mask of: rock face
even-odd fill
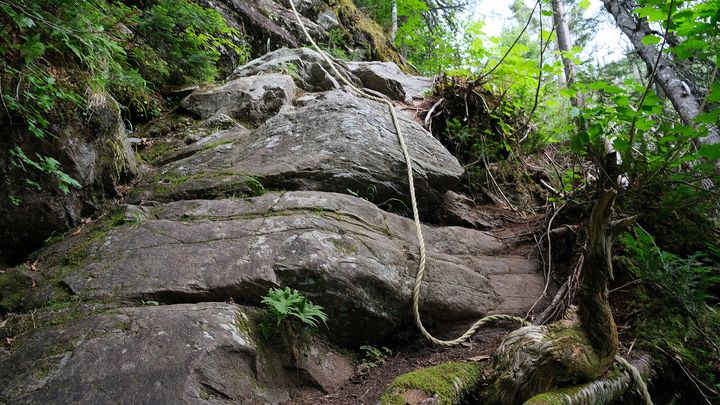
[[[347,66],[353,74],[357,76],[362,82],[363,86],[381,93],[389,97],[394,100],[410,102],[414,99],[422,99],[425,92],[432,90],[433,79],[424,77],[406,75],[394,62],[348,62]]]
[[[248,328],[251,322],[248,316],[256,311],[229,304],[217,303],[201,303],[155,307],[134,307],[110,310],[99,314],[36,330],[23,337],[16,350],[0,359],[0,402],[19,404],[57,403],[92,404],[109,403],[162,404],[251,403],[256,404],[285,402],[296,383],[293,374],[302,371],[332,387],[350,376],[347,361],[331,352],[331,364],[336,367],[334,374],[323,373],[324,368],[313,366],[329,360],[318,355],[327,353],[327,349],[312,343],[300,350],[303,360],[298,369],[286,367],[283,360],[268,358]]]
[[[304,90],[313,92],[336,89],[341,87],[341,83],[333,75],[330,67],[320,54],[310,48],[299,48],[295,49],[281,48],[237,68],[230,77],[232,79],[268,73],[284,73],[292,76],[295,80],[297,85]],[[361,84],[349,71],[343,62],[339,61],[337,67],[341,74],[356,84]]]
[[[284,105],[291,104],[296,94],[297,89],[291,77],[287,75],[277,74],[269,74],[252,77],[236,79],[218,87],[195,91],[182,101],[182,107],[204,119],[220,113],[247,123],[261,123],[276,113]]]
[[[188,188],[197,189],[222,187],[237,195],[247,189],[248,176],[255,178],[264,186],[280,189],[316,190],[353,193],[402,213],[409,207],[405,164],[387,107],[379,103],[340,91],[331,91],[320,95],[299,108],[286,107],[249,136],[234,142],[205,150],[190,157],[172,163],[160,169],[155,181],[137,189],[132,201],[168,201],[184,194],[193,199],[202,192],[187,192]],[[434,138],[418,124],[401,113],[399,118],[414,165],[415,183],[421,211],[428,213],[440,203],[443,192],[457,184],[463,171],[456,159]]]
[[[409,213],[406,166],[387,106],[346,92],[337,83],[318,54],[306,49],[281,49],[237,69],[233,81],[210,89],[196,90],[183,101],[184,108],[203,120],[197,121],[179,111],[150,124],[137,136],[136,145],[145,147],[146,175],[126,199],[127,204],[74,230],[69,236],[39,251],[31,262],[0,272],[0,314],[26,312],[0,322],[0,380],[0,403],[26,404],[57,403],[279,404],[309,390],[333,391],[353,376],[352,363],[332,347],[356,349],[363,344],[379,344],[413,328],[411,301],[419,257],[414,221],[403,216]],[[431,327],[473,319],[491,312],[524,314],[543,292],[544,282],[533,261],[508,253],[506,246],[492,234],[462,227],[423,225],[428,257],[421,301],[422,317]],[[437,224],[438,214],[464,225],[493,226],[469,215],[470,201],[453,192],[464,171],[457,160],[408,114],[400,110],[399,119],[413,163],[416,191],[423,218]],[[327,327],[313,338],[289,322],[279,324],[268,311],[257,309],[270,287],[295,288],[328,313]],[[72,174],[86,185],[110,187],[122,172],[100,154],[110,135],[123,141],[119,117],[104,123],[95,142],[67,137],[77,171]],[[352,65],[368,88],[403,101],[421,93],[424,81],[404,75],[391,65]],[[65,229],[82,215],[70,196],[56,205],[66,210]],[[125,173],[135,172],[127,147],[119,140],[110,157],[130,159]],[[239,9],[256,12],[249,2],[232,2]],[[308,0],[306,13],[315,13],[314,0]]]
[[[115,186],[135,176],[138,172],[134,154],[130,148],[120,114],[116,107],[110,103],[94,105],[84,116],[78,112],[61,122],[56,132],[57,137],[40,142],[22,129],[10,126],[0,137],[0,232],[0,258],[7,256],[19,258],[38,246],[53,233],[61,233],[80,222],[82,217],[91,215],[108,196],[116,195]],[[18,145],[26,156],[35,161],[39,161],[37,154],[53,158],[60,163],[59,168],[80,183],[81,188],[70,186],[66,194],[58,188],[57,179],[51,174],[41,172],[10,153]],[[28,185],[24,179],[34,182],[37,186]]]
[[[396,332],[411,319],[409,303],[417,264],[417,248],[411,220],[384,212],[365,200],[346,195],[312,192],[289,192],[242,200],[183,201],[150,208],[132,207],[124,216],[124,225],[59,242],[39,258],[47,279],[60,279],[70,292],[87,300],[158,301],[163,303],[234,300],[256,304],[272,285],[291,286],[308,295],[315,302],[326,307],[330,318],[328,323],[336,339],[352,347]],[[532,263],[520,257],[502,255],[502,243],[487,234],[463,228],[426,228],[425,233],[429,251],[428,272],[422,305],[428,317],[444,321],[474,317],[492,311],[519,313],[527,309],[542,292],[544,282]],[[25,298],[26,305],[54,295],[44,280],[38,280],[39,287]]]

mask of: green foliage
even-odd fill
[[[204,8],[188,0],[157,0],[144,10],[115,1],[99,0],[20,0],[12,2],[0,2],[0,94],[4,108],[0,112],[0,124],[23,124],[29,133],[40,139],[51,137],[69,112],[83,107],[83,103],[93,104],[88,95],[112,96],[132,116],[142,117],[157,113],[159,106],[155,89],[170,83],[200,82],[214,79],[221,48],[240,53],[246,52],[231,43],[229,37],[238,33],[228,27],[217,11]],[[22,151],[15,149],[12,155],[17,166],[34,168],[57,178],[60,189],[67,192],[69,186],[80,186],[77,182],[61,170],[58,160],[40,154],[34,162]]]
[[[65,193],[69,193],[69,186],[80,188],[80,183],[59,169],[61,164],[53,158],[37,154],[38,161],[31,160],[21,148],[17,147],[9,152],[16,159],[11,162],[20,167],[25,171],[27,167],[30,167],[51,175],[57,179],[59,189]],[[25,182],[34,188],[40,189],[39,184],[26,177]]]
[[[141,64],[141,69],[147,71],[153,68],[161,79],[180,84],[215,80],[217,73],[216,63],[220,56],[219,50],[224,47],[239,53],[247,53],[247,49],[238,48],[228,37],[239,33],[228,27],[222,16],[215,9],[207,9],[185,0],[156,0],[145,12],[137,25],[137,33],[146,45],[139,50],[137,56],[150,56],[151,66],[143,59],[137,59]]]
[[[325,323],[328,319],[323,307],[314,304],[296,290],[287,287],[284,289],[279,289],[271,288],[266,296],[262,298],[262,303],[266,305],[268,309],[275,317],[278,325],[282,322],[289,318],[299,321],[308,326],[317,327],[320,320]]]
[[[363,360],[360,366],[361,368],[368,369],[374,368],[380,365],[385,364],[387,356],[392,354],[392,352],[389,348],[385,347],[380,347],[380,348],[370,345],[364,345],[359,347],[363,354]]]
[[[718,306],[717,286],[720,282],[719,249],[715,247],[710,247],[715,253],[715,257],[699,252],[684,258],[658,248],[652,236],[639,228],[635,228],[634,235],[627,233],[619,238],[628,255],[618,258],[640,282],[635,297],[642,314],[635,327],[635,334],[638,340],[651,350],[675,357],[714,389],[720,388],[720,348],[716,345],[720,340],[720,314]]]

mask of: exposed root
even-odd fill
[[[641,394],[644,398],[649,398],[646,385],[642,381],[642,374],[649,374],[652,360],[648,354],[634,361],[633,365],[621,358],[617,358],[623,367],[621,368],[616,367],[605,377],[583,384],[559,389],[537,395],[524,402],[524,405],[600,405],[609,404],[617,400],[626,393],[629,387],[638,385],[637,380],[641,381],[641,388],[647,392]]]

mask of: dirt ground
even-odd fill
[[[376,405],[385,390],[396,377],[419,368],[434,366],[447,361],[488,361],[504,335],[516,327],[510,323],[505,325],[489,327],[482,330],[466,345],[448,349],[432,346],[421,341],[415,342],[406,346],[391,348],[392,353],[386,357],[386,362],[364,373],[356,373],[356,376],[335,392],[327,394],[314,394],[308,393],[291,401],[292,405],[313,405],[317,404],[340,405],[354,404],[361,405]],[[455,328],[447,337],[461,334],[464,330]],[[478,357],[484,360],[473,359]]]

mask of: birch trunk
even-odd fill
[[[653,32],[646,22],[637,19],[632,12],[632,8],[624,0],[603,0],[606,9],[614,18],[619,28],[628,38],[639,55],[651,70],[659,58],[654,78],[670,100],[684,123],[689,125],[694,123],[695,118],[702,113],[700,104],[690,90],[690,86],[683,81],[671,62],[665,57],[660,55],[659,50],[653,45],[643,45],[642,39]],[[697,145],[707,145],[720,143],[720,132],[717,126],[709,125],[707,135],[697,140]],[[715,162],[716,166],[720,167],[720,160]]]
[[[556,27],[556,32],[558,48],[563,53],[561,58],[564,66],[566,88],[573,88],[576,79],[575,66],[572,59],[568,57],[565,53],[571,51],[573,45],[568,24],[563,0],[553,0],[552,2],[554,23]],[[584,104],[584,99],[580,93],[578,96],[570,98],[571,104],[575,107],[581,108]]]
[[[392,23],[391,30],[390,34],[391,40],[394,44],[396,37],[396,35],[398,27],[398,23],[397,18],[398,20],[397,5],[397,0],[392,0]]]

